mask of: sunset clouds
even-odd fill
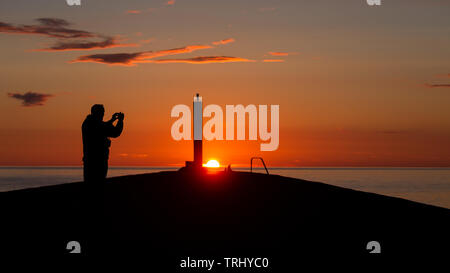
[[[264,59],[263,62],[283,62],[286,60],[280,59]]]
[[[62,51],[83,50],[89,50],[100,49],[120,47],[128,47],[139,46],[136,44],[123,44],[119,43],[118,39],[111,37],[105,37],[100,41],[88,41],[84,40],[80,41],[60,41],[48,48],[37,49],[33,51]]]
[[[152,58],[164,56],[180,54],[185,53],[189,53],[197,50],[208,49],[212,47],[208,45],[192,45],[188,46],[166,50],[162,50],[154,52],[151,51],[146,53],[147,58]]]
[[[183,59],[164,59],[156,60],[153,62],[158,63],[182,63],[197,64],[216,63],[220,63],[241,62],[255,62],[252,60],[247,59],[243,58],[226,56],[200,56],[198,57],[189,58]]]
[[[89,62],[109,64],[128,65],[133,65],[133,64],[144,60],[143,56],[146,52],[138,52],[134,53],[124,53],[102,54],[97,54],[87,55],[81,56],[76,59],[71,61],[70,63],[85,62]]]
[[[235,39],[231,38],[227,38],[229,39],[224,39],[219,41],[215,41],[211,43],[214,45],[222,45],[235,42]]]
[[[103,49],[108,48],[119,47],[138,46],[135,44],[120,44],[117,38],[107,36],[87,31],[68,28],[71,24],[67,20],[56,18],[39,18],[35,20],[40,24],[32,25],[25,25],[15,26],[4,22],[0,22],[0,33],[10,34],[33,35],[42,35],[51,38],[56,38],[59,40],[55,44],[47,48],[32,50],[35,51],[59,51]],[[100,41],[91,41],[95,38],[100,39]]]
[[[154,51],[149,51],[130,53],[97,54],[87,55],[81,56],[76,59],[71,61],[71,63],[82,62],[90,62],[107,64],[118,65],[123,65],[127,66],[134,65],[137,63],[146,63],[153,62],[151,59],[159,57],[174,55],[178,54],[189,53],[198,50],[207,49],[212,47],[208,45],[192,45],[188,46],[166,50]]]
[[[299,53],[295,52],[285,52],[275,51],[271,51],[267,53],[267,54],[272,57],[279,57],[276,59],[266,59],[262,60],[262,62],[271,63],[280,63],[285,62],[285,59],[280,59],[280,57],[286,57],[292,55],[296,55]],[[265,56],[267,56],[266,54]]]
[[[36,20],[37,24],[27,25],[16,25],[0,22],[0,33],[10,34],[37,35],[45,36],[57,40],[45,48],[30,50],[33,51],[54,52],[73,51],[83,51],[105,49],[123,47],[136,47],[147,43],[151,40],[142,41],[138,43],[123,43],[119,38],[93,32],[71,28],[72,24],[63,19],[55,18],[40,18]],[[133,66],[140,63],[177,63],[198,64],[221,63],[244,62],[253,62],[257,61],[243,57],[222,55],[223,53],[217,55],[199,56],[180,58],[160,58],[174,55],[191,53],[200,50],[211,49],[230,44],[236,41],[233,37],[223,39],[211,42],[207,44],[191,45],[176,48],[160,50],[145,50],[130,52],[101,53],[81,55],[69,61],[68,63],[86,63],[86,62],[112,65]],[[293,52],[268,52],[270,56],[284,57],[297,53]],[[274,59],[264,59],[258,61],[265,62],[285,62],[281,57]],[[126,14],[139,14],[143,11],[135,9],[126,10]],[[165,4],[171,6],[175,4],[175,1],[169,1]]]
[[[33,92],[27,92],[23,94],[17,93],[7,93],[8,97],[16,99],[22,101],[22,106],[26,107],[37,106],[42,106],[46,102],[48,98],[55,96],[50,94],[45,94]]]
[[[174,55],[189,53],[199,50],[215,48],[211,45],[190,45],[188,46],[171,49],[155,51],[146,51],[130,53],[95,54],[81,56],[76,59],[71,61],[70,63],[88,62],[116,65],[132,66],[141,63],[176,63],[199,64],[220,63],[243,62],[253,62],[255,61],[246,58],[229,56],[201,56],[188,58],[156,59],[156,58]],[[230,43],[236,41],[232,38],[229,38],[211,43],[214,45],[221,45]]]
[[[268,52],[269,55],[274,56],[283,56],[296,55],[299,53],[295,52]]]
[[[96,35],[90,32],[86,31],[69,28],[70,23],[63,19],[53,18],[39,18],[35,20],[40,24],[30,25],[23,25],[15,26],[4,22],[0,22],[0,33],[14,34],[31,35],[41,35],[54,38],[86,38],[95,37]]]

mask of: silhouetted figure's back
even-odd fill
[[[103,121],[104,111],[103,105],[97,104],[92,106],[91,110],[91,114],[87,116],[82,125],[83,151],[84,173],[84,181],[95,184],[99,183],[103,183],[106,177],[108,168],[109,149],[111,142],[109,138],[114,138],[119,137],[123,129],[123,125],[124,113],[115,113],[112,117],[112,119],[106,122]],[[118,123],[114,126],[113,122],[117,119]]]

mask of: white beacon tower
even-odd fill
[[[202,167],[202,161],[203,163],[202,154],[202,139],[203,135],[202,130],[203,125],[202,124],[202,97],[197,93],[193,100],[193,116],[194,138],[194,161],[193,163],[195,167]]]

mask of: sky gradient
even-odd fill
[[[192,159],[192,141],[174,141],[169,132],[174,119],[170,117],[171,108],[179,103],[191,106],[193,94],[200,92],[204,105],[249,104],[280,104],[280,145],[276,152],[259,152],[260,141],[204,141],[204,160],[216,158],[222,165],[247,166],[251,156],[262,156],[270,166],[450,166],[450,11],[450,1],[386,0],[378,7],[369,7],[364,0],[332,1],[210,1],[185,0],[167,1],[140,1],[82,0],[81,7],[67,6],[65,1],[0,1],[0,109],[0,165],[82,165],[81,124],[94,103],[103,103],[106,109],[105,120],[117,111],[125,112],[125,127],[121,137],[112,142],[110,165],[179,166]]]

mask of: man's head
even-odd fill
[[[94,118],[99,120],[103,120],[104,112],[105,112],[104,107],[102,104],[96,104],[91,107],[91,114]]]

